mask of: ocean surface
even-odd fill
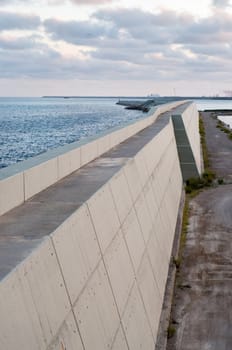
[[[137,120],[145,115],[139,111],[125,110],[123,106],[116,105],[118,98],[71,98],[67,99],[57,98],[0,98],[0,168],[2,168],[42,153],[54,148],[95,135],[103,131],[119,125],[122,125],[131,120]]]
[[[232,115],[228,116],[224,116],[218,115],[217,118],[227,125],[228,125],[231,130],[232,128]]]
[[[70,98],[66,99],[60,98],[0,98],[0,169],[47,151],[54,148],[95,135],[119,125],[123,125],[130,121],[137,120],[145,116],[144,112],[130,110],[126,110],[123,106],[116,105],[118,98]],[[219,101],[195,100],[199,109],[232,109],[232,101]]]

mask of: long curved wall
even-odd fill
[[[50,151],[25,161],[0,170],[0,216],[16,207],[40,192],[62,179],[66,176],[82,167],[140,131],[152,124],[160,114],[183,103],[178,101],[155,107],[150,116],[133,123],[129,123],[126,127],[117,127],[101,134],[83,141],[79,141]]]
[[[0,338],[1,348],[5,350],[23,349],[27,350],[102,350],[106,349],[123,350],[149,349],[154,350],[168,271],[179,205],[183,183],[175,136],[170,111],[176,105],[162,106],[163,116],[153,116],[155,123],[147,122],[149,127],[140,129],[140,133],[132,133],[132,137],[106,153],[75,173],[77,177],[82,173],[90,174],[96,169],[115,166],[115,171],[85,200],[52,232],[41,240],[36,248],[9,273],[0,282]],[[190,112],[193,118],[191,104],[186,104],[182,114],[187,120]],[[196,123],[192,123],[187,133],[195,133]],[[4,224],[13,212],[2,216]]]

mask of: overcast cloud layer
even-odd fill
[[[200,79],[211,81],[219,79],[231,80],[230,65],[232,54],[232,14],[228,10],[229,0],[212,0],[211,13],[207,18],[197,18],[189,13],[181,13],[166,9],[156,13],[140,9],[128,8],[111,8],[95,6],[95,10],[87,20],[73,20],[51,17],[44,19],[32,12],[22,13],[9,11],[4,7],[0,12],[0,78],[9,79],[17,78],[36,79],[50,79],[139,80],[145,80],[176,81],[184,79],[188,81]],[[81,4],[104,4],[112,2],[108,0],[72,0],[77,6]],[[54,5],[58,0],[50,0]]]

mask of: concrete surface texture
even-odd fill
[[[162,106],[163,115],[159,116],[154,123],[110,150],[57,183],[28,200],[23,204],[0,217],[0,338],[1,346],[4,350],[25,349],[63,350],[94,349],[134,350],[139,349],[154,350],[163,299],[182,188],[182,178],[173,127],[169,112]],[[117,136],[117,140],[124,138],[126,134]],[[185,104],[184,110],[189,108],[190,104]],[[65,165],[69,167],[69,163],[63,160]]]
[[[232,293],[231,246],[232,208],[232,185],[226,185],[202,193],[195,199],[191,202],[191,215],[184,255],[183,266],[181,270],[181,276],[178,284],[175,301],[176,305],[172,317],[176,323],[177,332],[174,339],[170,339],[168,349],[185,350],[205,349],[219,350],[228,350],[232,348],[232,338],[231,331],[232,317],[231,313]]]
[[[231,331],[232,319],[231,307],[232,299],[232,268],[231,251],[232,245],[231,241],[232,231],[232,187],[231,183],[232,169],[232,142],[225,133],[216,128],[217,121],[210,116],[211,113],[203,113],[207,144],[210,156],[212,168],[216,171],[217,176],[223,178],[227,184],[214,187],[201,193],[190,202],[190,216],[185,248],[176,288],[172,316],[176,330],[175,336],[169,339],[167,349],[174,350],[228,350],[232,349],[232,335]]]
[[[35,157],[0,170],[0,215],[1,215],[21,204],[36,194],[47,188],[71,173],[77,170],[101,155],[137,133],[152,124],[160,114],[183,103],[179,101],[156,107],[149,116],[134,123],[133,122],[125,127],[118,127],[111,130],[106,133],[101,134],[83,141],[79,141],[47,152]]]
[[[186,113],[184,106],[180,106],[175,109],[175,114],[172,114],[172,119],[175,135],[180,163],[182,173],[184,181],[192,177],[199,177],[202,172],[201,165],[200,140],[200,136],[198,130],[198,117],[197,119],[198,112],[194,104],[190,104]]]

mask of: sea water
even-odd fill
[[[194,100],[198,108],[198,110],[214,110],[216,109],[221,110],[225,109],[229,110],[231,109],[232,111],[232,100],[213,100],[201,99],[198,99]]]
[[[0,98],[0,168],[6,167],[12,164],[29,158],[47,151],[54,148],[98,134],[103,131],[108,130],[116,126],[123,125],[131,121],[135,121],[146,116],[142,111],[125,110],[123,106],[116,105],[118,98],[10,98]],[[198,109],[232,109],[232,101],[196,100]]]
[[[223,122],[225,124],[231,129],[232,129],[232,115],[225,115],[227,116],[218,115],[217,118]]]
[[[13,98],[0,98],[0,169],[9,165],[26,159],[42,153],[54,148],[98,134],[101,132],[137,119],[144,117],[144,113],[137,111],[127,110],[123,107],[116,104],[118,98]]]
[[[232,110],[232,100],[197,100],[195,101],[198,108],[198,110],[206,110],[204,109],[211,110]],[[232,129],[232,115],[217,115],[217,118],[227,125]]]

